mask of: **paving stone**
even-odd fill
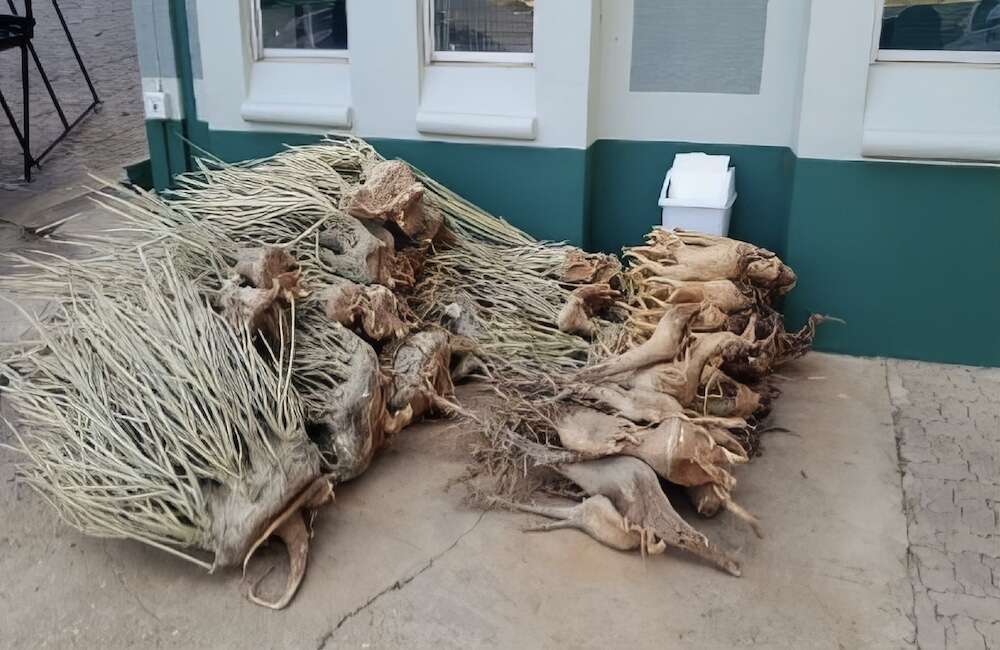
[[[966,480],[974,478],[969,469],[967,461],[957,462],[919,463],[910,463],[907,467],[907,471],[919,478],[959,480]]]
[[[955,484],[955,500],[957,505],[962,506],[967,501],[1000,502],[1000,485],[987,484],[976,481],[963,481]]]
[[[947,552],[956,554],[968,551],[981,554],[993,558],[1000,558],[1000,537],[976,535],[970,532],[957,531],[953,534],[945,536],[935,536],[931,539],[943,541]]]
[[[986,646],[989,650],[1000,650],[1000,622],[988,623],[974,622],[974,626],[984,638]]]
[[[1000,466],[998,462],[1000,371],[896,361],[886,363],[902,470],[903,502],[907,517],[918,646],[923,649],[949,648],[1000,649],[1000,515]]]
[[[929,480],[920,494],[919,507],[937,513],[953,512],[956,508],[955,498],[955,482],[949,481],[935,481]],[[985,505],[985,499],[981,502]]]
[[[966,616],[975,620],[990,623],[995,622],[1000,614],[1000,599],[994,598],[973,596],[965,594],[939,593],[931,591],[928,595],[935,604],[938,614],[942,616]]]
[[[915,602],[914,611],[916,634],[916,642],[919,649],[945,648],[946,638],[945,622],[937,616],[935,605],[924,589],[918,589],[914,595]]]
[[[954,561],[955,578],[967,594],[978,596],[1000,596],[1000,591],[996,590],[992,583],[992,574],[991,567],[983,562],[982,556],[976,553],[968,552],[962,552]]]
[[[900,453],[902,460],[911,463],[933,463],[938,462],[938,458],[931,449],[929,445],[921,446],[907,440],[900,445]]]
[[[945,420],[949,422],[956,421],[969,420],[969,407],[955,399],[951,399],[943,402],[941,405],[941,414]]]
[[[997,521],[995,511],[985,503],[981,502],[965,502],[970,505],[963,505],[961,509],[961,515],[962,521],[973,533],[981,535],[989,535],[997,533]]]
[[[946,629],[946,642],[945,647],[949,650],[986,650],[985,641],[982,634],[976,629],[972,620],[963,616],[956,616],[950,623]]]
[[[955,567],[952,557],[943,551],[923,546],[911,546],[910,550],[916,563],[918,571],[918,578],[923,586],[931,590],[939,592],[961,592],[961,588],[955,576]]]

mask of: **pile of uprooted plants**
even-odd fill
[[[101,192],[96,200],[126,223],[119,229],[72,241],[86,253],[69,257],[38,253],[17,258],[23,272],[1,280],[2,289],[56,303],[56,315],[34,320],[34,335],[5,351],[0,368],[13,412],[21,475],[74,527],[90,535],[139,540],[209,569],[247,563],[261,544],[275,535],[287,546],[291,566],[284,595],[269,601],[248,584],[251,601],[276,608],[288,604],[305,573],[311,514],[332,500],[334,487],[362,475],[376,453],[409,423],[427,416],[460,416],[482,433],[468,481],[475,502],[536,512],[556,520],[545,527],[577,527],[611,547],[655,553],[678,546],[737,576],[740,564],[679,517],[661,489],[661,479],[684,487],[701,515],[727,511],[759,530],[758,521],[733,501],[734,468],[755,454],[758,424],[776,393],[767,380],[774,368],[808,350],[814,325],[790,334],[771,304],[796,283],[792,271],[767,250],[725,238],[654,229],[645,244],[625,250],[625,260],[534,240],[399,161],[384,161],[364,140],[330,137],[316,145],[291,148],[273,157],[232,166],[207,160],[162,196],[124,187]],[[504,399],[487,414],[468,413],[454,396],[455,381],[484,381]],[[536,506],[532,495],[546,491],[577,494],[581,500],[570,507]]]

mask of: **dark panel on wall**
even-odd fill
[[[634,92],[692,92],[746,94],[759,94],[762,73],[767,7],[766,0],[635,0],[631,60],[630,90]]]
[[[737,198],[733,211],[730,235],[755,243],[781,254],[785,248],[788,208],[795,158],[787,148],[758,146],[601,140],[592,144],[590,238],[593,248],[617,252],[621,247],[641,242],[647,232],[662,221],[657,201],[665,174],[677,153],[699,151],[714,154],[727,154],[736,168]]]
[[[820,349],[853,354],[875,355],[980,365],[1000,366],[1000,302],[996,299],[1000,280],[1000,168],[799,159],[796,170],[790,222],[787,260],[799,275],[799,284],[785,302],[790,323],[800,323],[809,312],[826,313],[846,320],[846,325],[831,323],[821,328],[817,344]]]

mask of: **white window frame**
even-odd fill
[[[424,37],[425,63],[468,63],[491,64],[520,65],[534,65],[534,52],[527,53],[509,52],[478,52],[456,51],[436,51],[435,47],[433,19],[434,15],[434,0],[424,0]],[[533,21],[532,31],[534,44],[535,25]]]
[[[318,49],[296,48],[269,48],[263,46],[262,25],[262,15],[259,0],[248,0],[250,6],[252,51],[256,60],[304,60],[349,61],[349,49]],[[348,42],[350,37],[348,32]]]
[[[872,62],[917,62],[940,63],[991,64],[1000,64],[1000,51],[917,50],[884,50],[879,47],[883,22],[885,6],[885,0],[875,0],[875,18],[873,30],[872,51],[871,58]]]

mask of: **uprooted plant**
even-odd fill
[[[138,539],[210,569],[247,561],[271,535],[281,538],[289,551],[289,581],[282,596],[268,601],[249,585],[250,600],[273,608],[288,605],[304,575],[310,534],[304,514],[331,500],[335,485],[359,477],[394,436],[417,418],[461,414],[480,431],[470,489],[479,502],[539,514],[554,520],[536,529],[576,528],[615,548],[653,554],[673,545],[737,576],[740,563],[682,520],[659,485],[661,479],[683,487],[703,516],[728,511],[760,533],[759,521],[734,501],[735,469],[757,453],[755,430],[777,392],[768,382],[772,369],[808,350],[817,320],[790,334],[771,302],[794,286],[795,276],[772,252],[730,239],[655,230],[644,245],[625,250],[626,269],[616,257],[534,240],[401,161],[385,161],[361,139],[331,137],[316,145],[293,147],[268,159],[232,164],[207,159],[163,196],[130,189],[101,191],[96,200],[127,223],[115,236],[90,238],[91,257],[19,256],[26,273],[0,280],[7,290],[56,301],[58,316],[35,324],[38,337],[5,356],[2,367],[18,417],[23,476],[70,524],[90,535]],[[472,416],[456,401],[454,382],[483,380],[503,398],[505,407]],[[576,497],[569,507],[532,503],[533,494],[547,490]]]

